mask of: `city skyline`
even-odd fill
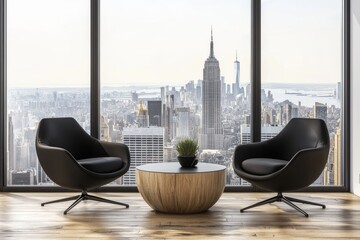
[[[33,139],[36,131],[36,125],[42,117],[73,116],[89,133],[90,127],[90,117],[88,105],[89,97],[88,93],[70,89],[64,92],[59,92],[46,89],[35,89],[25,92],[16,90],[9,95],[10,100],[9,113],[9,128],[13,134],[8,134],[9,140],[14,143],[8,145],[9,149],[8,156],[14,160],[8,163],[8,185],[46,185],[51,184],[44,174],[37,162]],[[328,164],[325,169],[326,173],[314,184],[321,185],[338,185],[342,183],[340,146],[341,142],[341,135],[340,108],[326,104],[327,100],[322,101],[322,110],[316,110],[318,105],[314,97],[314,106],[305,108],[301,103],[295,104],[288,101],[280,102],[269,92],[263,100],[262,104],[266,107],[268,116],[263,118],[262,125],[262,141],[274,137],[292,117],[316,117],[319,112],[328,124],[330,135],[332,140]],[[246,144],[250,140],[249,113],[249,100],[247,96],[236,99],[230,92],[226,97],[221,116],[224,129],[224,145],[222,149],[216,150],[204,150],[199,157],[202,161],[225,165],[230,169],[227,176],[227,184],[234,185],[248,186],[248,184],[235,176],[231,170],[231,163],[234,146],[238,144]],[[101,134],[103,140],[110,141],[122,142],[126,128],[139,133],[144,132],[139,126],[136,118],[140,101],[146,103],[157,100],[161,96],[148,98],[143,94],[123,98],[128,94],[114,91],[102,95]],[[176,126],[180,120],[181,105],[189,106],[188,114],[185,118],[192,122],[195,128],[188,129],[192,138],[197,135],[200,124],[196,118],[200,114],[195,94],[193,95],[194,88],[187,84],[182,91],[175,91],[171,87],[167,88],[167,95],[173,95],[174,103],[165,114],[172,117],[166,128],[172,131],[166,141],[163,149],[164,161],[176,161],[176,156],[173,152],[173,141],[181,133]],[[111,185],[125,184],[121,179]],[[186,90],[186,98],[182,98],[183,91]],[[150,126],[149,131],[155,128]],[[326,99],[337,97],[335,95]],[[142,160],[143,165],[147,160]],[[240,110],[242,114],[237,114]],[[17,169],[12,169],[12,165]],[[293,107],[289,108],[290,103]],[[154,127],[159,129],[163,127]],[[326,115],[322,114],[326,111]]]

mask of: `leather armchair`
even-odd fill
[[[88,135],[82,127],[72,118],[47,118],[41,120],[38,127],[36,137],[36,149],[39,161],[45,172],[52,181],[58,185],[67,189],[78,190],[82,192],[80,196],[76,196],[43,203],[41,205],[43,206],[47,204],[66,201],[76,200],[69,208],[64,211],[64,215],[83,200],[91,200],[122,205],[128,208],[128,204],[113,201],[88,194],[88,191],[98,188],[115,180],[125,174],[128,170],[130,166],[130,155],[128,147],[123,144],[100,141]]]
[[[277,136],[269,140],[261,142],[244,145],[240,145],[236,147],[233,161],[233,167],[236,174],[257,187],[269,191],[276,191],[278,195],[245,208],[241,209],[241,212],[254,207],[277,201],[281,201],[296,209],[307,217],[309,215],[292,202],[296,202],[317,205],[325,208],[325,205],[283,196],[282,192],[288,191],[292,191],[304,188],[312,184],[320,175],[324,168],[328,158],[330,141],[329,140],[329,134],[325,123],[322,119],[299,118],[293,118]]]

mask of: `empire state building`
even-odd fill
[[[200,149],[223,149],[223,130],[221,120],[221,88],[220,71],[219,64],[218,60],[214,57],[214,50],[213,35],[211,30],[210,55],[205,62],[203,72],[202,100],[202,123],[200,133]]]

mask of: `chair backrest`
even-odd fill
[[[285,127],[273,140],[278,142],[278,144],[274,144],[280,148],[273,151],[278,151],[281,155],[282,159],[286,160],[290,160],[297,152],[303,149],[310,148],[315,148],[324,147],[329,149],[330,145],[329,135],[328,130],[326,124],[322,119],[302,118],[292,118],[289,122]]]
[[[102,157],[107,156],[107,154],[99,142],[94,138],[87,134],[85,130],[79,125],[75,119],[71,118],[44,118],[39,122],[37,137],[36,141],[49,146],[62,148],[67,150],[73,155],[75,159],[80,159],[96,157]]]

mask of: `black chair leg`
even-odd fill
[[[324,209],[327,207],[325,205],[313,202],[300,199],[298,199],[290,197],[287,196],[286,198],[291,201],[294,202],[296,202],[306,204],[320,206]]]
[[[289,200],[285,197],[282,197],[281,201],[292,207],[301,213],[306,217],[308,217],[308,214],[303,210],[294,204]]]
[[[90,195],[86,192],[85,191],[80,194],[82,195],[75,196],[57,200],[46,202],[41,204],[41,206],[43,206],[47,204],[62,202],[68,201],[75,200],[64,212],[65,215],[73,208],[79,203],[84,200],[90,200],[102,202],[107,203],[115,204],[124,206],[129,209],[129,205],[124,203],[114,201],[106,199],[92,195]]]
[[[290,197],[286,197],[281,194],[283,193],[278,193],[278,195],[272,198],[267,199],[244,208],[239,211],[242,212],[243,212],[248,209],[263,205],[269,203],[275,202],[276,201],[283,202],[295,209],[301,213],[306,217],[310,216],[306,213],[306,212],[292,202],[296,202],[305,204],[309,204],[313,205],[320,206],[324,209],[326,208],[326,206],[322,204],[317,203],[299,199],[294,198]]]
[[[129,205],[121,202],[111,201],[113,200],[106,199],[92,195],[87,194],[86,198],[90,200],[102,202],[107,203],[115,204],[125,206],[127,208],[129,208]]]
[[[262,201],[249,206],[241,209],[240,212],[244,212],[245,210],[249,209],[263,205],[277,201],[277,197],[273,197]]]
[[[83,200],[84,200],[85,196],[86,195],[82,194],[77,198],[77,200],[70,205],[64,212],[64,216],[65,215],[73,208],[79,203]]]
[[[61,202],[69,201],[77,199],[79,196],[72,196],[74,197],[70,197],[56,200],[47,202],[41,203],[41,207],[42,206],[49,204]]]

